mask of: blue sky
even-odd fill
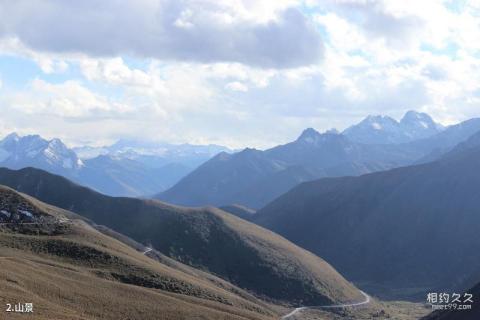
[[[114,0],[73,2],[20,0],[0,3],[0,136],[15,131],[24,134],[37,133],[49,138],[60,137],[71,145],[90,144],[98,145],[111,143],[120,138],[135,138],[181,143],[217,143],[237,148],[251,146],[262,148],[292,140],[306,127],[313,127],[321,131],[335,127],[341,130],[370,114],[384,114],[399,118],[409,109],[427,112],[445,125],[480,116],[480,5],[475,1],[321,0],[278,0],[184,1],[164,0],[127,1]]]

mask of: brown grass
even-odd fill
[[[275,319],[277,315],[277,308],[255,298],[246,292],[229,284],[211,275],[206,276],[201,272],[186,272],[158,262],[122,243],[97,231],[82,221],[73,219],[68,222],[63,234],[57,235],[33,235],[20,229],[0,227],[0,260],[0,307],[4,307],[6,303],[19,303],[32,302],[34,306],[34,319],[113,319],[146,319]],[[65,214],[63,210],[54,208],[29,199],[35,205],[43,212],[59,217]],[[0,309],[0,319],[26,319],[27,315],[7,313]]]

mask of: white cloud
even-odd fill
[[[34,79],[24,91],[19,91],[4,95],[1,99],[2,107],[11,109],[18,113],[28,115],[50,115],[58,117],[79,119],[100,116],[110,112],[120,114],[133,110],[124,104],[112,101],[105,97],[94,93],[78,82],[71,80],[58,84],[49,83],[39,79]]]
[[[101,81],[116,85],[146,86],[151,85],[152,79],[147,73],[139,69],[131,69],[126,65],[121,57],[106,59],[100,59],[84,58],[79,60],[79,64],[82,72],[87,79],[91,81]]]
[[[93,56],[115,56],[125,54],[132,54],[137,56],[179,61],[216,62],[238,62],[254,66],[284,68],[315,63],[320,59],[322,52],[322,42],[318,33],[305,15],[293,6],[294,1],[265,1],[235,0],[222,2],[211,0],[190,1],[160,0],[123,1],[117,0],[66,2],[60,1],[21,0],[13,2],[0,2],[0,36],[17,39],[31,49],[44,52],[67,53],[83,53]]]
[[[236,81],[232,82],[227,83],[225,87],[228,89],[235,91],[243,92],[247,92],[248,91],[248,87],[244,84],[240,82]]]

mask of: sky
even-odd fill
[[[308,126],[324,131],[334,127],[341,130],[371,114],[388,115],[398,119],[408,110],[427,112],[435,119],[445,125],[480,116],[480,1],[402,0],[134,0],[71,1],[49,0],[0,0],[0,137],[16,130],[19,134],[39,134],[47,138],[59,137],[72,146],[108,144],[122,138],[151,140],[175,143],[218,144],[234,148],[251,147],[263,148],[293,140]]]

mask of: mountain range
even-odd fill
[[[301,184],[258,211],[252,221],[285,237],[303,248],[323,257],[345,275],[363,288],[375,293],[398,298],[424,298],[427,292],[448,292],[453,289],[462,290],[467,289],[480,280],[480,257],[474,253],[480,251],[480,238],[478,233],[480,200],[480,133],[477,133],[433,162],[378,172],[356,177],[325,178]]]
[[[238,152],[216,145],[199,146],[187,144],[177,145],[136,140],[121,140],[110,146],[69,148],[59,139],[46,140],[37,135],[21,137],[13,133],[0,141],[0,166],[16,169],[32,166],[60,175],[105,194],[116,196],[154,197],[175,204],[191,206],[213,205],[224,206],[235,204],[258,209],[300,183],[324,177],[359,175],[416,163],[425,163],[436,159],[480,129],[480,119],[474,119],[446,128],[437,123],[428,114],[409,111],[400,121],[384,116],[369,116],[359,123],[339,133],[333,130],[322,134],[311,128],[305,130],[295,141],[263,151],[249,148]]]
[[[164,166],[168,164],[180,164],[189,168],[195,168],[215,155],[221,152],[233,152],[228,148],[223,146],[211,144],[207,145],[177,144],[173,144],[131,139],[122,139],[110,146],[98,147],[87,146],[72,148],[82,160],[94,158],[103,155],[107,155],[118,158],[135,160],[145,165],[156,168]]]
[[[60,174],[65,174],[78,171],[84,166],[83,161],[79,159],[74,151],[70,149],[58,139],[46,140],[37,135],[33,135],[22,137],[13,132],[0,141],[0,165],[16,169],[34,165],[35,167],[49,171],[55,171]]]
[[[97,148],[87,147],[70,149],[59,139],[46,140],[37,135],[33,135],[21,137],[14,133],[9,135],[0,141],[0,166],[15,169],[30,167],[39,168],[68,178],[106,194],[117,196],[147,196],[168,188],[201,163],[207,160],[218,152],[228,150],[227,148],[213,145],[205,146],[161,144],[122,140],[109,147]]]
[[[258,209],[302,182],[313,180],[324,177],[356,176],[368,173],[434,160],[473,134],[480,129],[480,119],[473,119],[445,128],[435,123],[428,115],[409,111],[399,123],[388,117],[368,117],[359,124],[348,129],[341,134],[332,131],[320,133],[311,128],[305,130],[295,141],[263,151],[249,148],[233,154],[220,153],[187,175],[171,188],[155,196],[155,198],[172,203],[190,206],[212,205],[221,206],[235,203]],[[404,138],[390,139],[391,135],[398,135],[399,131]],[[382,130],[370,123],[382,123]],[[383,137],[383,142],[394,141],[391,143],[380,143],[378,137]]]
[[[352,126],[343,131],[343,134],[355,142],[370,144],[393,144],[404,143],[430,137],[441,132],[445,129],[443,125],[435,122],[428,114],[412,111],[408,111],[400,121],[387,116],[369,116],[358,124]]]

